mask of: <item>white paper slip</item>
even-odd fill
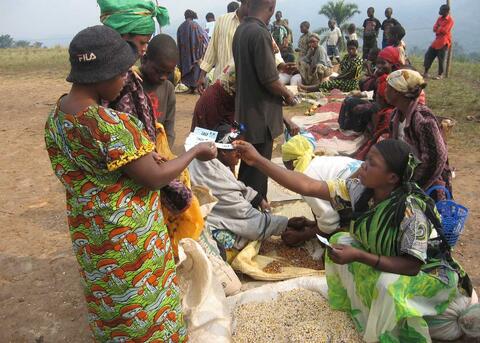
[[[193,132],[190,133],[185,142],[185,150],[188,151],[195,146],[200,143],[205,142],[215,142],[218,132],[196,127]]]
[[[215,142],[218,135],[218,132],[202,128],[198,127],[195,127],[194,132],[195,135],[199,137],[201,137],[202,140],[206,141],[210,141]]]
[[[234,148],[232,144],[216,143],[215,144],[218,149],[229,150],[234,150]]]
[[[316,235],[320,242],[321,242],[327,246],[331,247],[331,245],[328,240],[328,239],[322,236],[317,234],[318,235]]]

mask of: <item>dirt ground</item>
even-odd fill
[[[0,342],[89,342],[90,337],[86,319],[86,309],[66,223],[64,190],[52,172],[43,141],[43,129],[46,117],[53,104],[61,94],[68,91],[68,85],[57,78],[45,78],[44,74],[17,79],[0,77],[0,133],[0,218],[1,222],[0,261]],[[480,154],[469,154],[469,146],[450,146],[451,164],[456,167],[456,177],[454,184],[456,199],[469,208],[471,213],[466,230],[454,254],[470,274],[475,286],[480,286],[480,267],[477,252],[480,241],[478,227],[480,223],[480,208],[477,191],[480,187]],[[174,149],[178,152],[189,128],[196,96],[180,95],[177,99],[177,143]]]

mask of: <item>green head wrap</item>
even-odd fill
[[[97,0],[101,13],[100,19],[103,24],[110,27],[115,30],[120,34],[149,35],[155,33],[155,23],[154,18],[156,18],[161,27],[165,26],[169,24],[169,17],[168,10],[164,7],[158,6],[150,0]]]

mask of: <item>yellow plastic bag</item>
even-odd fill
[[[286,280],[306,276],[325,276],[325,270],[318,270],[296,267],[283,266],[279,273],[268,273],[264,271],[265,267],[272,262],[276,261],[281,262],[285,262],[285,260],[281,258],[261,255],[258,254],[262,243],[258,241],[255,241],[248,244],[236,257],[231,264],[234,270],[248,275],[256,280],[265,281],[275,281]]]

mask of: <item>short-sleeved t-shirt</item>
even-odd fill
[[[393,18],[389,18],[384,20],[381,26],[381,28],[384,32],[383,33],[384,38],[386,38],[386,36],[389,32],[391,28],[400,24],[397,20]]]
[[[266,25],[257,18],[247,17],[237,30],[233,40],[233,52],[237,76],[236,87],[236,110],[235,119],[246,126],[245,139],[254,144],[264,143],[268,140],[281,134],[283,130],[282,98],[277,95],[270,93],[266,86],[279,79],[277,67],[275,60],[271,35]]]
[[[363,24],[364,30],[364,40],[368,40],[370,41],[375,40],[378,36],[379,31],[382,25],[381,25],[380,21],[376,18],[366,18]]]
[[[427,264],[427,256],[428,240],[432,227],[425,214],[414,201],[407,197],[407,201],[405,213],[405,217],[400,224],[400,245],[398,250],[400,253],[412,256]],[[355,211],[355,206],[358,202],[365,189],[358,179],[336,179],[327,181],[331,199],[332,206],[338,210],[346,208],[351,208]]]
[[[342,33],[340,29],[341,28],[336,27],[332,30],[328,31],[327,40],[326,44],[330,46],[337,46],[337,45],[342,38]]]

